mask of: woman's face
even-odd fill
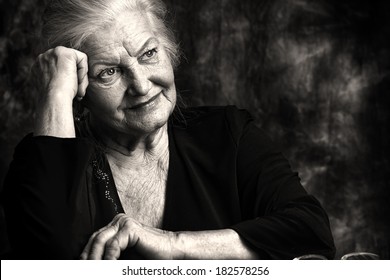
[[[104,131],[114,138],[118,134],[137,135],[147,134],[157,130],[166,123],[175,106],[176,100],[176,93],[172,66],[163,45],[159,42],[159,38],[155,35],[145,15],[138,12],[126,12],[119,15],[116,21],[112,25],[98,31],[88,38],[82,50],[88,55],[88,67],[89,85],[84,105],[91,111],[93,125],[98,127],[100,131]]]

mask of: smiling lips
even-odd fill
[[[143,107],[151,103],[159,97],[162,92],[160,92],[145,102],[142,102],[138,104],[136,104],[132,106],[128,107],[128,109],[138,109]]]

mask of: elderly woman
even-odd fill
[[[165,6],[158,0],[87,0],[81,1],[53,0],[46,9],[42,36],[48,49],[38,57],[34,71],[41,95],[38,101],[34,132],[24,138],[15,150],[15,155],[5,182],[4,204],[13,253],[11,258],[46,259],[107,259],[130,258],[179,259],[287,259],[306,254],[320,254],[332,259],[334,247],[327,216],[316,199],[306,193],[300,184],[298,176],[291,171],[287,161],[263,132],[255,127],[249,114],[234,107],[210,107],[179,109],[176,105],[176,94],[173,71],[178,62],[178,49],[171,32],[165,22]],[[86,108],[81,117],[73,111],[75,106]]]

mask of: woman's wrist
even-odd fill
[[[58,94],[49,94],[40,100],[37,105],[34,128],[34,136],[50,136],[66,138],[71,138],[75,137],[75,132],[73,115],[72,100],[62,97]]]

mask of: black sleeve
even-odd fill
[[[85,180],[84,174],[94,148],[83,138],[59,138],[44,136],[33,137],[29,135],[23,139],[15,149],[14,157],[4,183],[4,192],[2,196],[12,252],[11,258],[18,259],[69,259],[74,258],[71,251],[71,227],[69,203],[69,197],[73,188],[80,186],[81,180]]]
[[[280,259],[289,259],[306,254],[320,254],[330,259],[334,257],[335,249],[327,215],[317,200],[312,196],[308,195],[300,183],[297,173],[292,172],[288,162],[264,132],[255,126],[248,115],[241,112],[241,122],[245,123],[244,127],[240,134],[241,136],[237,141],[238,148],[237,159],[237,173],[242,212],[245,217],[244,221],[231,227],[238,232],[242,238],[258,251],[263,258]]]

